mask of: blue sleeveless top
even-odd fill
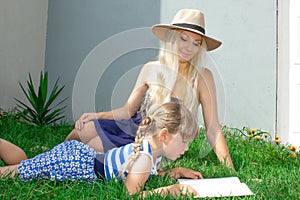
[[[126,168],[124,172],[120,171],[128,161],[130,158],[130,156],[134,154],[133,149],[133,143],[129,144],[121,147],[110,150],[105,154],[104,163],[104,167],[105,177],[107,180],[111,180],[112,178],[116,178],[119,180],[123,180],[124,182],[128,174],[128,172]],[[157,156],[155,164],[153,161],[152,151],[149,143],[147,140],[143,140],[143,142],[141,145],[140,154],[143,154],[148,155],[152,162],[152,164],[150,176],[158,174],[157,173],[157,169],[159,166],[161,162],[162,156]],[[124,176],[121,176],[121,172],[122,174]]]

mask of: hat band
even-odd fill
[[[205,33],[205,29],[202,27],[197,25],[185,23],[174,23],[173,25],[185,28],[189,28],[194,29],[203,33],[204,35]]]

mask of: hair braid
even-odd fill
[[[141,145],[144,139],[147,132],[150,128],[153,121],[152,117],[148,116],[143,119],[137,132],[137,134],[135,138],[135,141],[133,145],[133,149],[134,155],[132,156],[132,160],[136,160],[138,157],[140,153]]]
[[[128,161],[125,162],[122,167],[119,171],[121,171],[120,175],[121,175],[123,179],[124,173],[121,173],[127,170],[131,165],[132,164],[136,161],[140,154],[141,146],[146,135],[146,133],[150,131],[150,133],[153,126],[154,121],[152,117],[148,116],[146,116],[142,121],[136,134],[135,141],[133,144],[133,151],[134,153],[129,157]]]

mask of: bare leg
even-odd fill
[[[3,139],[0,139],[0,158],[2,158],[4,162],[8,165],[12,165],[20,163],[23,160],[27,159],[27,157],[24,151],[19,147]]]
[[[85,143],[96,151],[99,152],[104,152],[103,144],[102,141],[99,136],[97,136],[93,138],[87,143]]]
[[[66,138],[65,141],[72,140],[76,140],[81,142],[81,140],[78,134],[76,129],[73,129]]]
[[[82,142],[86,144],[95,150],[99,152],[104,152],[103,147],[103,145],[100,137],[99,137],[97,132],[93,121],[92,121],[85,124],[83,129],[79,130],[74,129],[66,138],[65,140],[77,140]]]
[[[11,176],[9,177],[14,178],[15,174],[18,173],[18,168],[19,164],[14,165],[1,167],[0,168],[0,178],[6,177],[7,176]]]

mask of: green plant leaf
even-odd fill
[[[62,114],[62,110],[66,107],[65,106],[61,108],[54,111],[50,114],[47,116],[46,120],[48,124],[52,123],[53,122],[58,121],[58,120],[63,118],[63,116],[59,116]]]
[[[30,98],[29,97],[29,101],[36,110],[38,110],[38,102],[37,98],[38,99],[36,94],[35,91],[31,76],[29,73],[29,81],[27,81],[28,90],[28,94]]]
[[[45,107],[48,108],[58,96],[64,88],[64,86],[62,86],[59,90],[58,87],[58,83],[59,77],[56,81],[54,86],[51,92],[46,105]]]
[[[48,85],[48,74],[49,73],[45,72],[44,77],[42,75],[42,71],[40,77],[41,82],[40,84],[40,88],[42,92],[42,96],[43,102],[46,102],[47,95]],[[41,78],[42,76],[43,78]]]
[[[50,124],[64,118],[63,114],[63,110],[66,106],[56,109],[60,105],[68,98],[65,98],[53,106],[52,105],[57,99],[59,95],[63,90],[64,86],[59,88],[58,83],[59,79],[58,77],[49,95],[48,94],[48,74],[46,71],[45,73],[41,72],[40,75],[40,79],[37,93],[36,94],[34,86],[30,73],[29,75],[29,79],[27,82],[27,92],[21,83],[19,81],[19,84],[23,92],[30,104],[28,105],[21,101],[15,98],[18,107],[23,114],[20,114],[21,118],[31,122],[32,124],[39,125],[43,125]],[[50,97],[47,99],[48,95]]]

